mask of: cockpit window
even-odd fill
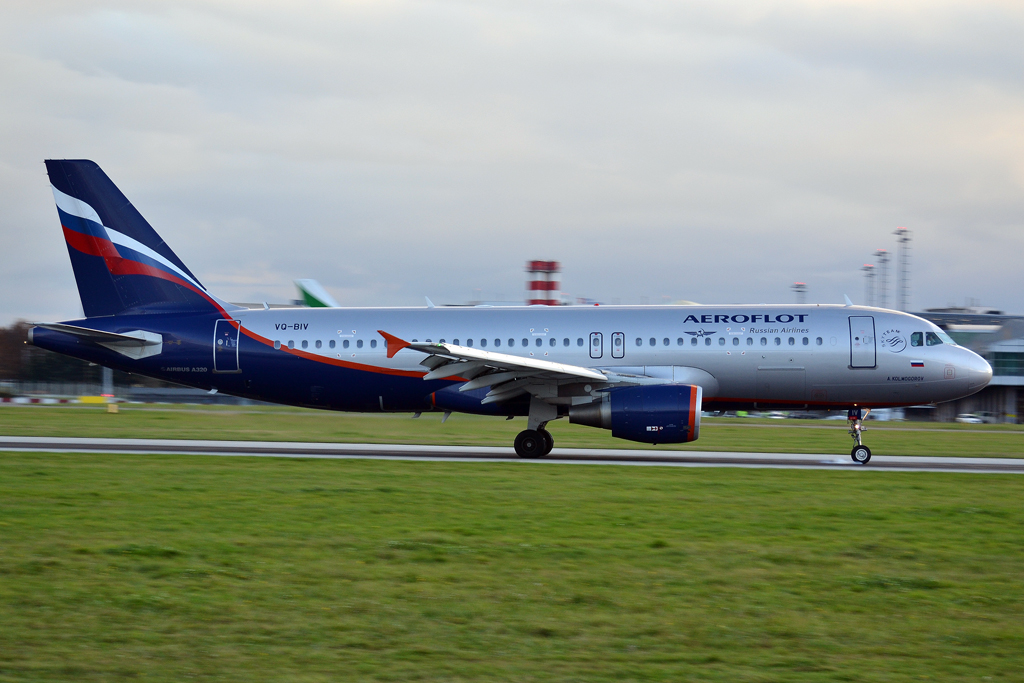
[[[923,336],[924,336],[922,332],[914,332],[911,336],[911,347],[918,347],[923,346]]]
[[[952,345],[956,345],[956,343],[949,335],[942,331],[939,332],[935,334],[939,335],[938,336],[944,343]]]
[[[941,345],[944,341],[937,335],[933,332],[926,332],[926,342],[927,346]]]

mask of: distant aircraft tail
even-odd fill
[[[46,165],[85,314],[90,317],[135,313],[224,311],[235,307],[212,296],[100,168],[96,163],[86,160],[46,160]]]

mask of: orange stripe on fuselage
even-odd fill
[[[304,359],[339,367],[373,373],[395,376],[422,378],[427,372],[410,371],[394,369],[352,362],[307,352],[297,349],[290,349],[283,345],[279,350]],[[240,328],[243,334],[261,343],[273,348],[273,341],[248,329],[244,325]]]

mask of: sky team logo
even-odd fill
[[[905,336],[897,329],[888,329],[881,334],[880,341],[880,345],[885,349],[893,353],[899,353],[905,350],[907,343]]]

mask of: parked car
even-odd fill
[[[990,424],[997,424],[1002,422],[1001,416],[999,413],[991,411],[979,411],[974,414],[983,421],[982,422]]]
[[[959,414],[955,419],[956,423],[971,424],[982,424],[983,420],[980,418],[973,414]]]

